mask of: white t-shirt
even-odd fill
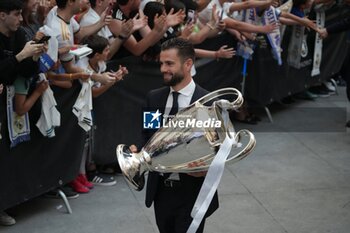
[[[80,26],[83,27],[92,25],[96,23],[100,20],[100,16],[98,15],[96,11],[95,11],[90,7],[88,11],[82,18],[80,22]],[[111,38],[113,38],[113,34],[112,33],[107,26],[103,26],[97,34],[109,40]]]
[[[90,66],[88,57],[84,57],[84,58],[77,60],[79,61],[75,64],[79,67],[85,70],[91,71],[99,74],[105,72],[107,67],[105,62],[99,62],[98,65],[98,70],[97,72]],[[99,82],[93,81],[93,87],[97,87],[97,88],[101,86],[101,83]]]
[[[226,13],[227,12],[220,3],[219,0],[212,0],[207,6],[207,7],[200,12],[199,13],[198,17],[201,23],[205,25],[207,23],[211,20],[212,12],[213,5],[216,4],[216,9],[217,13],[221,16],[222,13],[222,19],[224,19],[228,17]],[[226,5],[225,5],[226,7],[228,6]]]
[[[61,17],[57,15],[57,9],[55,6],[49,13],[50,17],[47,17],[46,24],[48,26],[55,32],[59,32],[56,37],[56,38],[58,42],[58,48],[61,48],[67,46],[73,46],[74,44],[74,34],[78,32],[80,30],[80,26],[79,25],[73,17],[71,18],[69,22],[65,22]],[[66,62],[71,61],[75,57],[71,54],[67,53],[67,54],[60,55],[60,60],[64,62]]]
[[[227,16],[234,19],[241,21],[244,21],[243,16],[243,14],[244,10],[239,11],[235,11],[231,14],[229,14],[229,9],[232,4],[234,4],[234,3],[230,2],[225,2],[222,7]],[[235,1],[235,3],[237,2],[242,2],[237,0],[238,1]]]

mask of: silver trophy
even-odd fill
[[[256,143],[254,135],[249,130],[242,130],[235,132],[232,124],[228,116],[228,111],[238,109],[243,103],[243,98],[240,92],[234,88],[223,88],[210,93],[204,96],[186,108],[179,111],[173,118],[168,121],[164,120],[163,127],[158,130],[149,140],[139,153],[132,153],[127,145],[121,144],[116,147],[116,153],[119,164],[124,176],[131,186],[138,190],[142,190],[145,182],[144,174],[148,171],[154,171],[164,173],[189,173],[193,172],[206,171],[209,167],[221,145],[226,137],[234,137],[236,142],[232,148],[226,162],[235,162],[240,160],[247,156],[253,149]],[[232,102],[224,99],[217,99],[219,96],[235,95],[236,99]],[[188,167],[191,162],[198,162],[203,165],[195,167]],[[204,106],[211,102],[211,106]]]

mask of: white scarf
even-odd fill
[[[282,12],[285,12],[290,13],[293,6],[293,0],[289,0],[282,5],[277,8],[279,10]],[[283,40],[284,34],[286,27],[286,25],[281,25],[280,28],[281,41]]]
[[[320,67],[322,59],[322,54],[323,40],[320,36],[319,33],[316,33],[315,40],[314,52],[313,61],[313,66],[311,74],[311,76],[315,76],[320,74]],[[315,8],[316,14],[316,23],[318,28],[324,28],[325,24],[325,9],[322,7],[318,8]]]
[[[252,60],[252,56],[254,52],[255,44],[248,41],[239,42],[237,44],[237,55],[242,57],[245,59]],[[243,11],[243,20],[247,23],[254,25],[258,24],[257,23],[257,20],[256,11],[254,8],[250,8]]]
[[[277,61],[278,65],[282,65],[281,51],[281,39],[280,30],[277,28],[270,33],[266,34],[268,38],[272,48],[272,53],[274,57]],[[262,20],[263,25],[267,25],[278,24],[278,18],[280,14],[279,10],[271,6],[269,8],[265,10],[263,15]]]
[[[239,147],[242,145],[236,142],[234,129],[232,127],[228,127],[229,117],[227,111],[223,111],[222,114],[225,126],[225,127],[229,129],[226,135],[225,139],[221,145],[219,150],[216,155],[209,167],[208,171],[191,213],[193,220],[187,232],[188,233],[195,233],[197,230],[208,208],[217,189],[224,171],[225,163],[228,157],[233,146],[235,147]]]
[[[301,68],[300,67],[300,63],[302,51],[302,45],[305,38],[304,37],[305,26],[295,25],[294,25],[292,30],[292,34],[288,49],[288,56],[287,61],[289,65],[297,69]]]

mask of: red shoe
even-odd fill
[[[79,182],[78,177],[76,179],[71,182],[70,181],[70,186],[72,187],[75,192],[80,193],[87,193],[89,192],[89,188],[85,187],[84,185]]]
[[[93,187],[93,184],[90,182],[88,180],[86,176],[86,174],[79,174],[77,178],[76,178],[81,184],[90,189],[94,188]]]

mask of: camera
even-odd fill
[[[52,36],[44,36],[39,40],[35,41],[36,44],[42,44],[48,41],[51,37]]]
[[[188,24],[195,23],[195,11],[190,9],[189,9],[187,13],[187,21],[186,23]]]

